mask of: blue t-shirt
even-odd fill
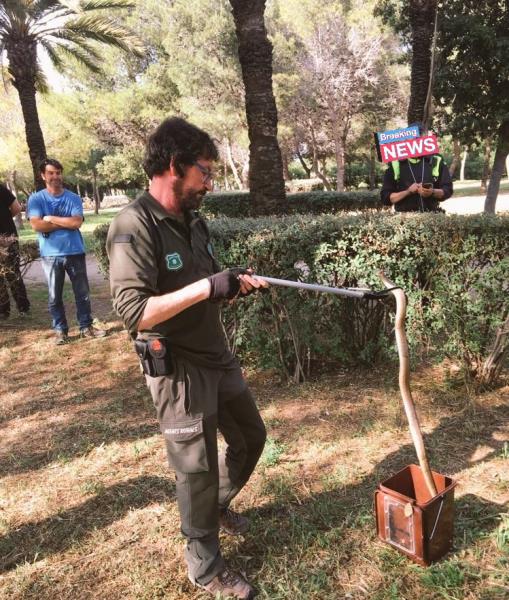
[[[28,202],[28,218],[37,217],[41,218],[47,215],[63,217],[83,216],[83,208],[81,198],[76,194],[64,188],[63,194],[55,197],[46,190],[38,191],[30,196]],[[38,238],[41,256],[63,256],[81,254],[85,253],[85,247],[81,232],[77,229],[58,229],[52,232],[43,234],[38,231]]]

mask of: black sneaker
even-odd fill
[[[101,338],[106,336],[106,331],[104,330],[99,329],[92,326],[90,326],[80,330],[80,338]]]
[[[249,519],[234,511],[229,508],[227,508],[220,511],[219,521],[220,529],[226,533],[233,535],[244,535],[249,529]]]
[[[205,590],[215,597],[231,597],[246,600],[252,600],[255,596],[255,592],[251,585],[240,575],[226,568],[206,585],[194,584]]]
[[[55,343],[57,345],[63,345],[69,342],[70,340],[69,336],[68,336],[67,332],[62,331],[58,331],[56,332]]]

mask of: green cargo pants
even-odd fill
[[[154,377],[146,376],[167,448],[168,459],[176,474],[176,492],[181,521],[181,530],[187,541],[185,555],[191,580],[204,586],[225,568],[219,545],[219,510],[227,507],[249,479],[263,450],[266,437],[266,431],[253,398],[238,367],[230,370],[215,370],[197,366],[179,357],[175,362],[175,371],[171,376]],[[223,435],[227,449],[218,457],[217,430]]]

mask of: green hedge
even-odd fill
[[[318,214],[351,211],[376,210],[383,210],[380,200],[380,191],[372,191],[334,192],[319,191],[288,194],[286,207],[282,205],[281,210],[275,213],[281,215],[303,214]],[[233,218],[243,218],[253,214],[250,205],[250,192],[226,192],[224,193],[212,193],[205,196],[201,210],[206,216],[211,218],[221,216]]]
[[[381,288],[377,273],[382,270],[406,290],[409,300],[407,332],[413,354],[425,352],[438,358],[450,357],[462,362],[468,372],[475,373],[488,353],[496,331],[507,315],[509,286],[509,217],[380,214],[301,216],[283,218],[237,219],[217,219],[210,224],[215,253],[224,266],[249,265],[258,273],[268,276],[326,284]],[[391,337],[393,308],[390,300],[381,302],[344,299],[336,296],[272,287],[268,293],[255,295],[224,309],[225,329],[232,345],[244,360],[256,366],[278,368],[297,379],[328,366],[363,364],[392,355],[394,347]],[[99,260],[105,265],[103,250],[99,250]],[[97,234],[104,240],[104,229]]]

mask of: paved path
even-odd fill
[[[453,214],[473,214],[483,212],[484,209],[485,195],[481,196],[452,197],[439,205],[448,213]],[[496,209],[497,213],[502,212],[509,211],[509,194],[499,194],[496,204]]]

